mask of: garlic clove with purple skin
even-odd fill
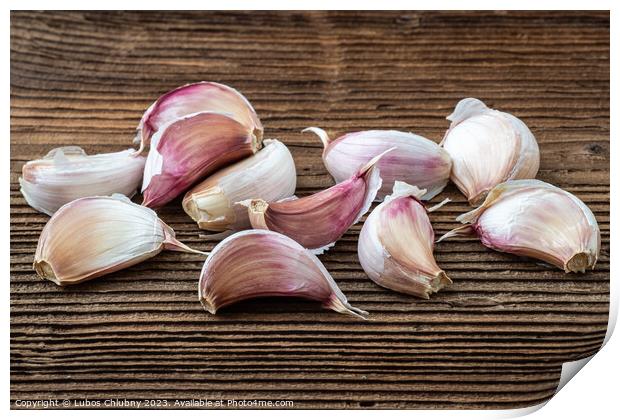
[[[175,239],[174,231],[156,216],[153,210],[133,203],[124,196],[116,194],[111,197],[87,197],[70,202],[59,209],[46,224],[41,234],[36,251],[33,268],[41,278],[50,280],[59,285],[64,286],[78,283],[129,267],[154,256],[165,249],[184,252],[203,253],[192,249]]]
[[[452,170],[451,179],[472,205],[479,204],[490,190],[500,183],[508,180],[535,178],[539,168],[539,150],[535,137],[524,123],[513,115],[488,108],[482,101],[472,98],[467,98],[460,101],[452,114],[447,117],[451,124],[441,144],[452,159]]]
[[[129,149],[120,152],[88,155],[78,146],[67,146],[51,150],[47,155],[40,159],[27,162],[22,169],[22,175],[19,179],[21,193],[31,207],[50,216],[65,204],[79,198],[98,195],[104,196],[118,193],[130,197],[134,195],[140,184],[146,159],[141,156],[135,156],[135,150]]]
[[[477,236],[485,246],[500,251],[542,260],[568,272],[583,272],[587,269],[593,269],[600,253],[601,240],[599,227],[591,210],[580,200],[572,194],[550,184],[537,180],[516,180],[500,184],[491,190],[483,204],[478,208],[460,216],[456,219],[466,225],[446,233],[440,240],[458,236]]]
[[[204,265],[200,277],[198,288],[199,299],[205,309],[213,315],[218,309],[243,300],[262,297],[297,297],[322,302],[323,306],[338,312],[352,315],[365,319],[368,313],[351,306],[329,273],[318,258],[293,240],[279,233],[265,230],[247,230],[236,233],[220,242],[211,252]]]
[[[227,115],[246,127],[256,137],[259,143],[262,139],[263,127],[250,102],[238,91],[228,86],[219,83],[203,81],[182,86],[166,93],[156,100],[145,112],[137,128],[138,132],[137,138],[140,142],[139,154],[149,144],[153,134],[170,122],[186,115],[207,111],[222,113]]]
[[[200,112],[181,117],[163,126],[153,136],[145,167],[142,191],[143,195],[143,205],[154,208],[164,205],[185,191],[197,181],[228,164],[238,161],[253,154],[262,147],[261,142],[243,125],[226,115],[212,112]]]
[[[401,180],[428,190],[421,199],[428,200],[441,192],[449,180],[451,169],[451,159],[447,152],[434,142],[416,134],[390,130],[373,130],[349,133],[331,141],[326,132],[318,127],[311,127],[302,131],[314,132],[320,138],[324,145],[323,160],[326,167],[336,182],[342,182],[355,174],[360,167],[373,157],[393,147],[398,148],[398,153],[393,153],[381,160],[378,164],[383,182],[382,186],[377,195],[375,201],[379,201],[392,191],[395,180]]]
[[[428,299],[429,295],[452,283],[450,279],[437,264],[433,256],[434,242],[434,232],[427,214],[445,204],[447,200],[428,210],[419,201],[426,191],[399,181],[395,181],[393,193],[374,209],[367,218],[362,228],[358,242],[358,258],[365,272],[375,283],[392,290]]]
[[[293,196],[296,186],[296,169],[291,153],[283,143],[277,140],[264,140],[262,149],[253,155],[213,174],[186,193],[183,202],[183,207],[186,213],[196,221],[201,229],[218,232],[239,230],[250,227],[247,208],[240,205],[235,205],[236,202],[253,198],[259,198],[269,201],[276,201]]]
[[[381,184],[381,179],[379,171],[376,165],[379,160],[394,149],[388,149],[368,162],[350,178],[330,188],[303,198],[269,203],[263,200],[257,199],[247,200],[240,203],[248,207],[249,218],[253,228],[276,231],[292,238],[300,244],[315,253],[320,254],[334,245],[337,240],[368,211]]]

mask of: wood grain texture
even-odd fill
[[[293,400],[296,408],[516,408],[544,402],[554,394],[563,362],[591,355],[600,347],[606,331],[609,303],[609,18],[608,12],[281,12],[227,13],[195,12],[14,12],[11,16],[11,400],[62,398],[181,398]],[[455,283],[427,301],[384,290],[367,279],[356,258],[356,241],[361,223],[353,227],[332,251],[321,258],[353,305],[372,312],[368,323],[330,312],[310,302],[272,299],[244,302],[210,317],[198,304],[196,285],[203,257],[167,252],[132,268],[66,290],[37,278],[31,267],[37,239],[48,218],[28,207],[19,191],[18,178],[23,164],[60,145],[81,145],[89,153],[116,151],[129,146],[143,111],[160,94],[179,85],[198,80],[216,80],[236,87],[250,99],[264,124],[266,137],[279,138],[291,148],[298,170],[298,194],[305,195],[333,184],[321,162],[321,143],[300,129],[319,125],[334,136],[357,130],[380,128],[412,131],[438,141],[447,127],[446,117],[459,99],[471,95],[522,118],[537,136],[541,152],[540,178],[575,193],[592,208],[601,226],[603,251],[595,271],[582,275],[569,275],[514,256],[490,251],[473,239],[438,243],[436,258]],[[205,251],[213,247],[181,209],[178,199],[160,211],[161,218],[175,229],[182,241]],[[430,216],[438,235],[456,226],[455,217],[469,208],[452,184],[433,202],[449,197],[454,201]]]

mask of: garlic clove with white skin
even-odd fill
[[[143,196],[143,205],[154,208],[164,205],[185,191],[197,181],[225,166],[252,155],[262,147],[261,143],[248,128],[226,115],[213,112],[201,112],[194,114],[186,115],[170,122],[162,127],[153,135],[145,166],[142,190]]]
[[[228,86],[219,83],[203,81],[182,86],[168,92],[157,99],[145,112],[137,128],[138,132],[137,138],[140,142],[139,154],[149,143],[152,135],[170,122],[186,115],[207,111],[222,113],[227,115],[246,127],[256,137],[258,142],[262,141],[263,127],[255,111],[249,101],[238,91]]]
[[[153,210],[133,203],[124,196],[116,194],[111,197],[90,197],[78,199],[63,206],[53,215],[44,228],[38,242],[33,267],[41,278],[50,280],[61,286],[75,284],[132,266],[153,256],[165,249],[193,253],[204,253],[192,249],[175,239],[174,231],[156,216]]]
[[[568,272],[583,272],[587,269],[593,269],[600,253],[601,240],[599,227],[591,210],[579,199],[572,194],[550,184],[537,180],[518,180],[501,183],[493,189],[480,207],[458,217],[457,221],[467,224],[445,234],[440,240],[457,236],[477,236],[484,245],[495,250],[542,260]]]
[[[446,151],[434,142],[416,134],[390,130],[373,130],[350,133],[333,140],[330,139],[325,131],[316,127],[311,127],[304,130],[315,133],[324,144],[323,157],[324,164],[337,183],[346,180],[356,173],[359,168],[373,157],[393,147],[397,148],[398,152],[385,157],[378,164],[383,182],[381,188],[377,194],[375,201],[379,201],[392,191],[395,180],[400,180],[427,190],[422,199],[427,201],[441,192],[449,181],[452,163],[450,157]]]
[[[198,286],[199,299],[205,309],[213,315],[218,309],[243,300],[262,297],[297,297],[322,302],[323,306],[337,312],[365,318],[368,313],[350,305],[332,277],[317,257],[290,238],[276,232],[263,230],[247,230],[236,233],[220,242],[211,252],[202,269]]]
[[[509,180],[535,178],[539,168],[539,150],[535,137],[524,123],[513,115],[488,108],[482,101],[472,98],[467,98],[460,101],[452,114],[447,117],[451,124],[441,144],[452,159],[452,170],[451,179],[472,205],[479,204],[490,190],[500,183]]]
[[[196,221],[201,229],[218,232],[239,230],[250,227],[247,208],[234,203],[253,198],[260,198],[268,202],[281,200],[293,196],[296,186],[296,173],[295,164],[288,148],[281,141],[268,139],[263,142],[264,147],[255,154],[213,174],[186,193],[183,202],[183,207],[186,213]]]
[[[420,202],[426,191],[396,180],[393,189],[393,193],[374,209],[367,218],[361,230],[358,242],[358,258],[365,272],[374,282],[386,288],[428,299],[429,295],[452,283],[450,279],[437,264],[433,256],[434,242],[434,232],[427,214],[445,204],[447,200],[428,210]]]
[[[141,156],[135,156],[135,150],[131,149],[120,152],[88,155],[78,146],[67,146],[51,150],[47,155],[40,159],[27,162],[22,169],[22,175],[19,179],[22,194],[30,206],[41,212],[51,216],[63,205],[79,198],[97,195],[106,196],[117,192],[131,198],[139,187],[145,163],[145,158]]]
[[[337,240],[368,211],[381,185],[381,179],[379,170],[376,166],[377,162],[394,149],[389,149],[369,161],[350,178],[332,187],[309,196],[297,199],[269,203],[264,200],[256,199],[249,200],[239,203],[248,207],[248,213],[251,225],[256,229],[265,229],[279,232],[292,238],[300,244],[315,253],[320,254],[334,245]]]

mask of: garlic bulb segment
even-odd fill
[[[293,240],[276,232],[261,230],[246,230],[234,234],[223,240],[212,250],[203,267],[199,282],[199,299],[205,309],[213,315],[220,308],[247,299],[263,297],[297,297],[322,302],[323,306],[338,312],[365,318],[368,314],[364,311],[351,306],[329,273],[318,258]]]
[[[61,286],[75,284],[132,266],[153,256],[165,249],[185,252],[202,253],[188,247],[175,239],[174,231],[157,217],[153,210],[133,203],[124,196],[116,194],[111,197],[87,197],[70,202],[59,209],[48,222],[41,233],[35,255],[34,269],[41,278],[50,280]]]
[[[153,136],[145,167],[142,190],[143,194],[143,205],[154,208],[162,206],[184,192],[197,181],[228,164],[238,161],[251,155],[261,148],[261,142],[243,125],[226,115],[212,112],[201,112],[182,117],[162,127]]]
[[[519,180],[502,183],[493,189],[479,208],[460,216],[456,219],[466,225],[445,234],[440,240],[456,236],[477,236],[484,245],[495,250],[538,259],[558,267],[568,272],[583,272],[587,269],[593,269],[600,253],[601,240],[599,228],[592,211],[577,197],[553,185],[537,180]]]
[[[78,146],[69,146],[54,149],[41,159],[30,161],[25,164],[22,169],[22,177],[19,178],[20,190],[29,205],[39,211],[51,216],[63,205],[79,198],[97,195],[106,196],[117,192],[131,198],[139,187],[145,163],[145,157],[135,156],[135,150],[131,149],[119,152],[92,155],[88,155]]]
[[[376,197],[376,201],[380,201],[392,191],[395,180],[400,180],[427,190],[422,199],[429,200],[443,190],[449,180],[452,162],[448,153],[434,142],[423,137],[410,133],[391,130],[374,130],[351,133],[340,137],[334,140],[330,140],[326,132],[318,127],[311,127],[304,130],[312,132],[319,136],[324,145],[323,160],[327,169],[337,182],[341,182],[349,178],[356,173],[359,168],[371,158],[395,146],[399,150],[387,156],[378,163],[383,183]]]
[[[268,202],[281,200],[290,197],[294,194],[296,186],[296,173],[295,164],[288,148],[281,141],[269,139],[263,142],[263,148],[255,154],[213,174],[186,193],[183,202],[183,207],[186,213],[196,221],[201,229],[219,232],[230,230],[239,230],[250,227],[247,208],[234,203],[253,198],[260,198]]]
[[[264,200],[254,199],[240,203],[248,207],[249,218],[253,228],[277,231],[290,237],[306,248],[319,255],[334,245],[337,240],[368,211],[381,184],[381,178],[375,164],[386,154],[394,149],[390,149],[372,159],[350,178],[332,187],[309,196],[293,200],[269,203]]]
[[[426,191],[396,180],[393,189],[393,193],[374,209],[367,218],[361,230],[358,245],[358,258],[365,272],[375,283],[390,289],[428,299],[429,295],[452,283],[443,270],[439,268],[433,256],[434,242],[434,233],[427,212],[438,208],[449,200],[444,201],[429,211],[419,201]]]
[[[238,91],[228,86],[213,82],[199,82],[182,86],[164,94],[151,105],[144,114],[137,128],[138,132],[137,138],[140,142],[139,154],[149,143],[152,135],[168,123],[186,115],[207,111],[225,114],[243,125],[260,141],[262,141],[263,127],[255,111],[249,101]]]
[[[539,149],[535,137],[524,123],[513,115],[488,108],[482,101],[472,98],[467,98],[460,101],[451,115],[447,117],[451,124],[442,141],[442,145],[452,159],[452,168],[451,179],[472,205],[479,204],[490,190],[500,183],[509,180],[535,178],[539,168]]]

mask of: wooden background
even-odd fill
[[[180,13],[14,12],[11,23],[11,400],[62,398],[181,398],[293,400],[296,408],[515,408],[544,402],[554,394],[563,362],[592,355],[601,345],[607,326],[609,291],[609,18],[608,12],[282,13]],[[197,299],[197,282],[203,257],[167,252],[130,269],[65,290],[37,278],[31,266],[38,237],[48,217],[29,208],[19,192],[18,177],[23,164],[60,145],[81,145],[88,153],[109,152],[129,147],[142,112],[160,94],[179,85],[198,80],[218,81],[238,88],[251,100],[264,124],[266,137],[277,137],[291,147],[298,170],[298,194],[305,195],[333,184],[321,161],[321,143],[312,135],[299,133],[306,126],[319,125],[335,136],[351,131],[378,128],[413,131],[439,142],[448,124],[445,118],[459,99],[471,95],[522,118],[536,135],[541,149],[540,178],[573,192],[592,208],[600,224],[604,247],[596,270],[585,275],[568,275],[516,257],[487,250],[473,239],[438,244],[435,257],[455,283],[427,302],[383,289],[367,279],[356,258],[356,240],[361,225],[354,226],[332,251],[320,258],[353,304],[372,313],[368,323],[327,311],[310,302],[269,299],[238,304],[213,317],[203,311]],[[204,251],[212,248],[176,201],[159,212],[185,242]],[[454,201],[431,216],[438,235],[456,226],[454,218],[469,208],[452,184],[434,202],[449,196]]]

